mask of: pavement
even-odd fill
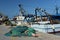
[[[26,36],[18,37],[8,37],[4,35],[5,33],[9,32],[10,29],[8,28],[11,26],[0,25],[0,40],[60,40],[60,36],[59,37],[57,33],[57,35],[44,33],[38,32],[39,36],[40,37],[30,37]],[[58,34],[60,35],[60,33]]]

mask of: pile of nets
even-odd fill
[[[30,28],[26,26],[17,26],[13,28],[9,32],[5,34],[5,36],[14,36],[15,37],[15,36],[32,36],[32,33],[35,33],[35,30],[33,28]],[[27,31],[26,34],[25,31]],[[27,30],[28,30],[28,31]]]

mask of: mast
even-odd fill
[[[56,5],[55,11],[56,9],[56,15],[58,15],[58,11],[59,9]]]
[[[56,6],[55,7],[56,15],[58,15],[58,11],[59,9],[57,5],[57,1],[55,0],[55,4]]]
[[[19,15],[22,16],[24,13],[25,12],[24,9],[23,9],[21,4],[17,5],[19,6],[19,13],[20,11]]]

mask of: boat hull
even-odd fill
[[[60,32],[60,24],[53,24],[53,25],[51,24],[43,24],[41,25],[37,24],[34,24],[30,26],[35,29],[37,31],[47,33],[53,33],[54,32],[52,26],[54,25],[55,28],[55,32]]]

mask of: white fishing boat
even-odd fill
[[[37,7],[35,11],[36,17],[36,21],[38,18],[38,21],[36,22],[31,23],[31,27],[35,29],[37,31],[47,33],[53,33],[55,31],[56,32],[60,32],[60,16],[59,15],[55,16],[57,15],[52,15],[48,14],[44,9],[43,11],[40,7],[40,9],[38,8]],[[39,13],[43,12],[47,15],[44,16],[40,16],[40,20],[37,16],[37,12],[41,12]]]

